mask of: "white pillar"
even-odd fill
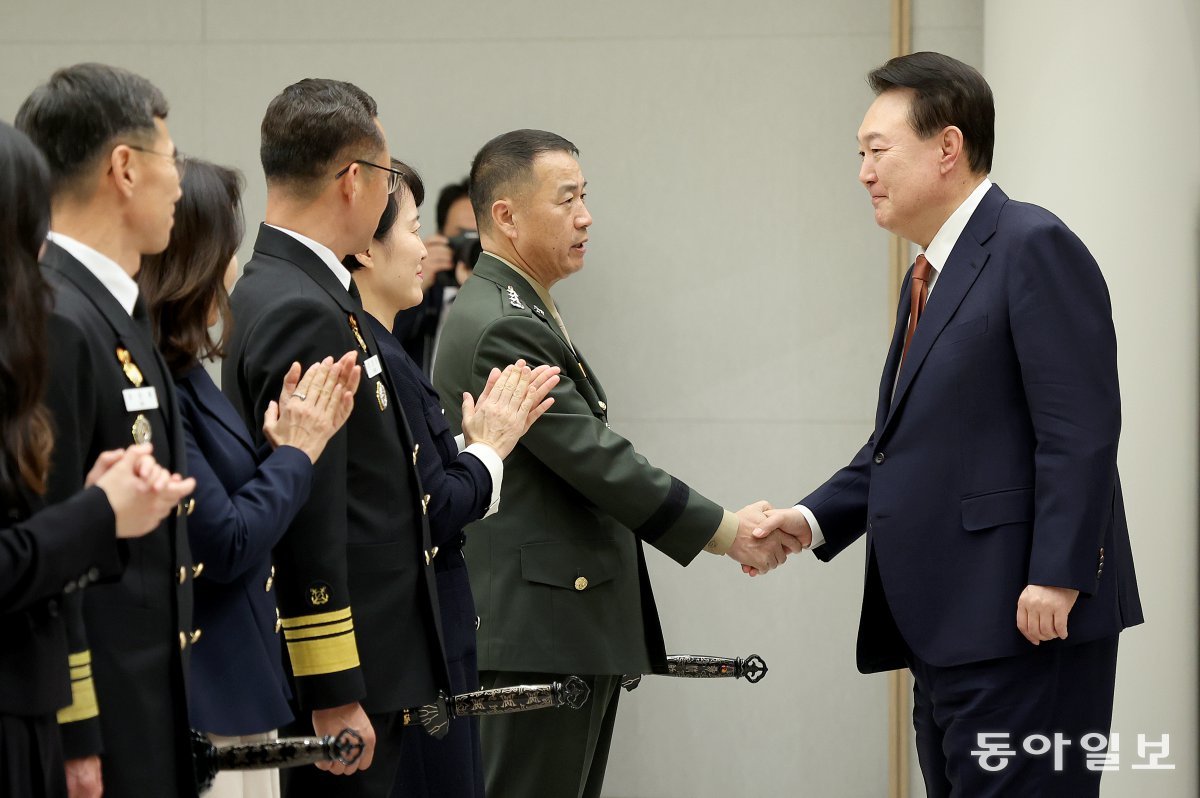
[[[1147,623],[1122,634],[1113,729],[1120,734],[1120,770],[1103,776],[1104,796],[1194,796],[1200,793],[1197,776],[1198,480],[1198,298],[1200,294],[1200,5],[1194,0],[1143,0],[1137,3],[1103,0],[987,0],[984,21],[984,73],[996,95],[998,136],[992,177],[1011,197],[1045,206],[1065,221],[1084,241],[1102,266],[1112,296],[1118,339],[1124,418],[1119,459],[1135,560]],[[1138,733],[1158,737],[1169,732],[1174,771],[1157,772],[1131,769],[1139,760]]]

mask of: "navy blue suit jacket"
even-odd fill
[[[875,431],[850,464],[801,502],[815,514],[827,542],[813,553],[826,561],[867,534],[867,579],[858,643],[858,664],[863,673],[904,667],[904,644],[930,665],[950,666],[1033,651],[1016,626],[1017,599],[1027,584],[1075,588],[1081,593],[1069,619],[1069,638],[1045,645],[1075,644],[1115,634],[1142,619],[1116,462],[1121,417],[1114,330],[1108,291],[1098,266],[1084,245],[1060,220],[1042,208],[1013,201],[993,185],[975,211],[941,271],[897,378],[908,312],[910,271],[902,289],[895,330],[881,379]]]
[[[472,455],[460,456],[455,439],[441,409],[439,395],[400,341],[377,320],[368,315],[368,319],[393,382],[418,451],[416,462],[421,482],[430,497],[428,511],[431,540],[439,549],[439,557],[460,556],[464,526],[482,517],[490,503],[492,484],[490,473],[481,461]]]
[[[192,651],[189,713],[192,726],[201,730],[229,736],[266,732],[292,720],[278,634],[271,551],[309,496],[313,467],[306,454],[294,447],[256,449],[241,418],[202,367],[198,365],[176,380],[183,419],[190,475],[196,478],[195,507],[187,529],[194,558],[205,565],[194,585],[196,624],[203,634]]]

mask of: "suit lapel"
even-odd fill
[[[71,285],[98,310],[112,329],[119,345],[127,349],[133,361],[148,379],[153,374],[148,371],[152,363],[160,379],[148,380],[155,388],[159,401],[159,412],[170,429],[170,439],[165,460],[175,470],[182,465],[182,450],[178,443],[182,438],[182,427],[170,372],[154,344],[152,334],[145,325],[133,319],[100,281],[81,263],[69,253],[52,242],[47,242],[47,248],[42,260],[44,265]],[[118,356],[115,347],[111,355],[115,364]],[[125,387],[134,387],[131,382]]]
[[[251,455],[256,455],[256,451],[245,424],[229,402],[219,390],[202,366],[197,365],[183,377],[180,384],[183,390],[189,391],[199,410],[222,426],[247,449]]]
[[[987,263],[990,253],[984,245],[995,231],[999,212],[1008,197],[996,186],[989,190],[972,216],[947,259],[913,337],[908,354],[901,365],[899,376],[883,428],[892,422],[898,408],[932,347]]]

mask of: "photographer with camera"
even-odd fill
[[[482,250],[468,194],[468,179],[459,182],[447,185],[440,191],[436,208],[437,234],[424,240],[428,253],[424,268],[422,287],[424,294],[421,304],[398,313],[394,321],[394,333],[410,356],[419,364],[426,375],[431,375],[437,340],[447,312],[462,284],[471,276],[474,264]]]

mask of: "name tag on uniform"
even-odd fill
[[[373,378],[379,374],[382,370],[378,355],[373,355],[364,361],[363,365],[368,378]]]
[[[140,388],[131,388],[122,390],[126,410],[130,412],[138,412],[160,408],[155,387],[149,386]]]

